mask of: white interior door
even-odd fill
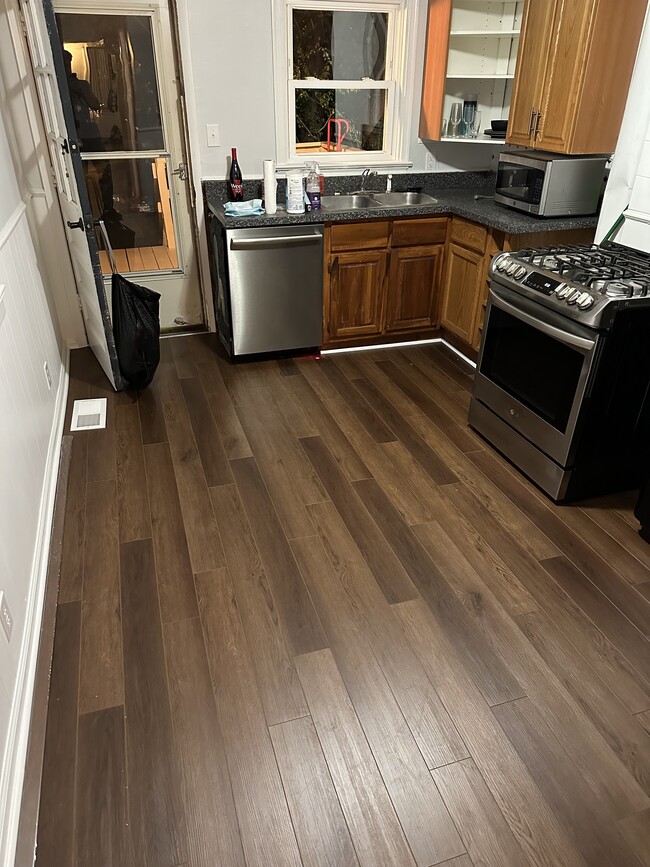
[[[58,78],[63,72],[63,59],[56,34],[53,11],[49,0],[25,0],[22,5],[28,43],[35,75],[58,193],[74,270],[88,342],[114,388],[121,390],[123,383],[120,375],[111,323],[109,303],[101,270],[92,214],[85,185],[71,108],[59,91]]]
[[[203,310],[184,141],[181,86],[175,58],[167,0],[116,0],[65,0],[55,3],[56,25],[67,62],[66,76],[74,111],[84,176],[94,219],[104,220],[119,271],[161,294],[161,328],[167,330],[203,324]],[[110,274],[109,258],[100,250],[103,274]]]

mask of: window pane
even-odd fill
[[[333,151],[384,151],[384,121],[386,106],[386,89],[357,90],[345,89],[312,89],[302,88],[295,91],[296,109],[296,151],[300,154]]]
[[[308,10],[293,10],[293,78],[300,80],[312,77],[322,80],[359,80],[366,78],[386,80],[386,50],[388,19],[388,13],[378,13]]]
[[[146,16],[63,13],[56,16],[67,66],[68,82],[78,134],[83,150],[91,152],[116,151],[163,150],[164,144],[150,18]]]
[[[178,267],[176,245],[167,175],[167,160],[161,157],[154,159],[147,158],[131,159],[84,159],[83,166],[94,218],[104,220],[120,271],[150,271],[174,269]],[[103,273],[111,273],[107,257],[101,254]]]

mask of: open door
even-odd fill
[[[111,322],[110,307],[101,268],[93,216],[85,182],[72,103],[66,88],[59,88],[58,81],[66,81],[66,70],[51,0],[23,0],[22,6],[28,42],[45,126],[61,209],[64,220],[88,342],[110,382],[117,391],[123,389],[123,382],[120,374]]]

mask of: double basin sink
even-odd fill
[[[323,211],[338,212],[360,210],[368,210],[384,208],[400,208],[412,206],[419,206],[435,204],[437,200],[427,194],[416,192],[391,192],[387,193],[371,192],[359,192],[348,195],[327,195],[321,197],[321,207]]]

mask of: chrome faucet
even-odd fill
[[[370,168],[365,168],[361,175],[361,179],[360,192],[366,192],[365,187],[366,181],[373,177],[377,177],[378,173],[375,171],[371,171]]]

